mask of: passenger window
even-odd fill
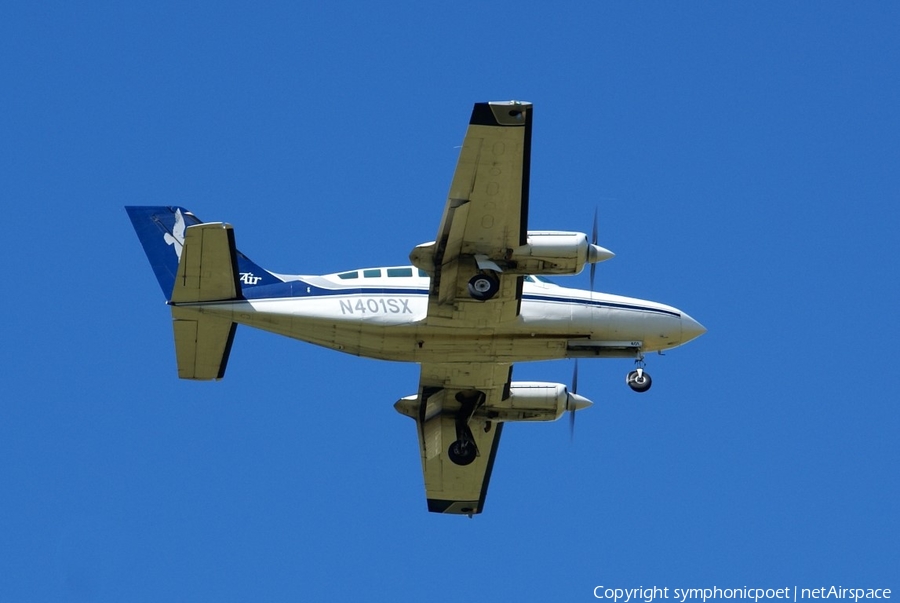
[[[387,270],[387,277],[412,277],[412,268],[392,268]]]
[[[339,279],[354,279],[358,278],[358,271],[350,271],[352,272],[347,272],[338,274]]]
[[[363,276],[366,278],[376,278],[381,276],[381,269],[368,269],[363,271]]]

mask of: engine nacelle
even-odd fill
[[[512,382],[510,386],[510,396],[505,400],[477,408],[474,414],[483,419],[495,421],[554,421],[567,411],[574,411],[589,407],[593,403],[582,396],[568,391],[565,385],[555,383],[537,382]],[[395,404],[395,409],[400,413],[418,420],[420,403],[418,395],[414,394],[398,400]],[[439,401],[436,407],[430,410],[436,414],[449,411],[442,409]],[[429,400],[429,404],[440,397],[440,393]]]
[[[566,386],[558,383],[534,382],[512,382],[510,388],[510,397],[483,410],[489,417],[493,415],[498,421],[556,421],[565,411],[573,411],[590,406],[592,402],[580,395],[569,392]]]
[[[550,274],[567,275],[580,273],[586,263],[595,263],[609,259],[615,255],[605,248],[589,243],[587,235],[583,233],[555,231],[528,231],[526,244],[512,250],[509,260],[516,266],[515,272],[529,274]]]
[[[501,254],[494,252],[497,256],[475,253],[471,256],[481,270],[490,270],[512,274],[546,274],[567,275],[580,273],[586,263],[595,263],[615,257],[612,252],[602,247],[589,243],[586,235],[582,233],[558,231],[529,231],[527,235],[527,243],[514,249],[506,250]],[[409,257],[414,266],[431,274],[435,273],[434,258],[436,242],[430,242],[419,245],[412,250]]]

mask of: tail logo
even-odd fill
[[[243,284],[250,285],[256,285],[263,277],[259,276],[255,276],[252,272],[248,272],[244,273],[240,273],[240,280]]]
[[[175,222],[172,230],[172,234],[165,233],[163,238],[167,244],[173,246],[177,257],[180,262],[184,240],[185,223],[180,209],[177,209],[175,213]]]

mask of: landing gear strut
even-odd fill
[[[644,369],[644,365],[643,354],[636,361],[637,368],[626,375],[626,382],[633,391],[641,393],[649,390],[652,384],[652,380],[649,374]]]

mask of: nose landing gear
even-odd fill
[[[644,365],[643,354],[636,361],[637,368],[626,375],[626,383],[633,391],[641,393],[649,390],[652,384],[652,380],[649,374],[644,369]]]

